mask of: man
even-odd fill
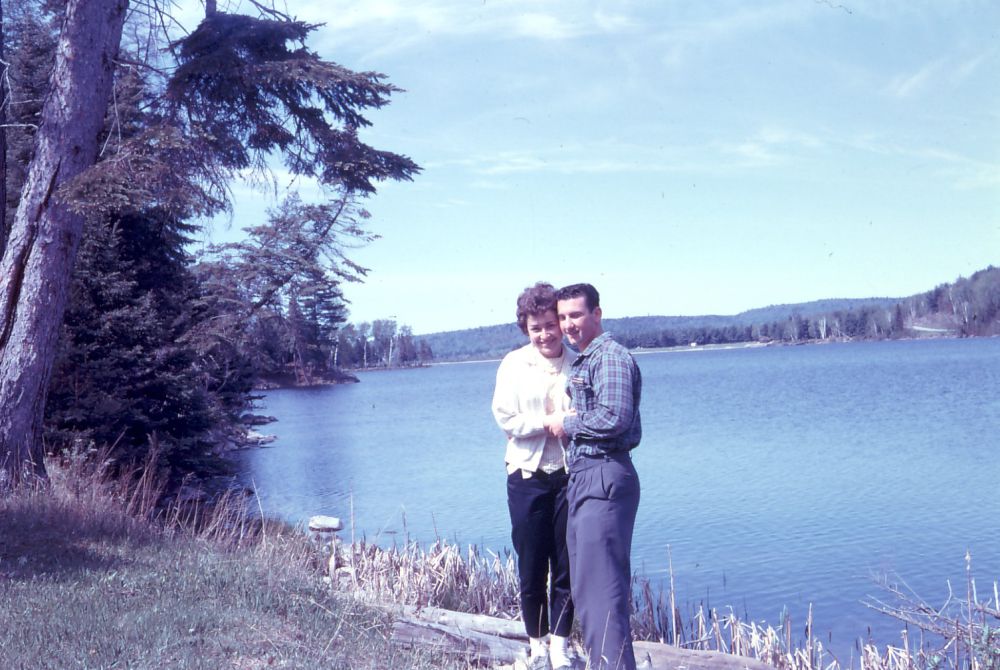
[[[589,284],[573,284],[557,291],[557,312],[563,334],[579,352],[572,365],[568,387],[573,410],[551,423],[552,433],[569,438],[566,458],[569,471],[567,536],[573,597],[592,669],[635,670],[630,624],[631,542],[640,493],[639,480],[629,452],[639,444],[641,433],[639,406],[641,387],[640,371],[630,353],[602,330],[598,291]]]

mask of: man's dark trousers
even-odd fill
[[[639,479],[628,452],[615,452],[610,455],[580,458],[571,465],[568,492],[569,511],[567,525],[567,543],[569,548],[573,598],[581,625],[591,669],[634,670],[636,666],[630,632],[631,543],[640,494]]]
[[[512,540],[518,559],[522,615],[528,637],[542,637],[550,632],[566,637],[570,635],[574,614],[570,583],[570,568],[566,540],[567,506],[566,496],[568,475],[562,470],[549,474],[539,471],[526,479],[519,469],[507,477],[508,504],[512,525]]]

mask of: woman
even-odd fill
[[[531,646],[530,669],[545,668],[549,660],[553,668],[571,668],[567,642],[573,622],[573,606],[570,593],[569,560],[566,545],[566,489],[567,481],[562,442],[547,428],[555,422],[561,423],[569,407],[566,383],[573,355],[564,347],[557,314],[555,288],[550,284],[539,282],[523,291],[517,299],[517,324],[529,338],[528,344],[509,353],[499,366],[492,406],[494,417],[508,438],[506,452],[508,505],[512,524],[512,541],[518,560],[522,616]]]

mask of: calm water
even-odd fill
[[[943,604],[949,578],[964,593],[966,551],[970,551],[981,591],[1000,574],[1000,472],[997,455],[1000,430],[1000,339],[864,343],[647,354],[636,356],[644,376],[644,440],[633,456],[643,485],[633,551],[634,567],[655,579],[667,575],[669,547],[681,607],[707,604],[777,626],[786,610],[799,633],[811,603],[816,628],[845,661],[858,636],[897,644],[902,625],[861,605],[866,596],[881,595],[872,578],[896,575],[933,604]],[[426,542],[438,537],[500,549],[509,546],[503,464],[504,440],[489,411],[496,361],[364,374],[359,385],[268,392],[262,411],[280,420],[264,428],[280,437],[271,447],[241,453],[241,466],[257,488],[265,511],[301,523],[314,513],[353,518],[355,535],[388,544],[405,536]]]

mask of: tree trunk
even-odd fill
[[[41,438],[44,405],[75,258],[82,234],[83,219],[60,201],[57,190],[96,161],[100,134],[112,86],[114,61],[118,51],[128,0],[68,0],[57,48],[56,61],[36,140],[36,149],[15,215],[5,255],[0,263],[0,406],[0,488],[10,488],[26,478],[45,476]]]
[[[9,93],[6,82],[9,74],[5,56],[5,50],[3,10],[3,5],[0,1],[0,260],[4,256],[8,235],[8,231],[6,214],[7,202],[7,162],[6,158],[7,148],[7,131],[6,127],[8,115]]]

